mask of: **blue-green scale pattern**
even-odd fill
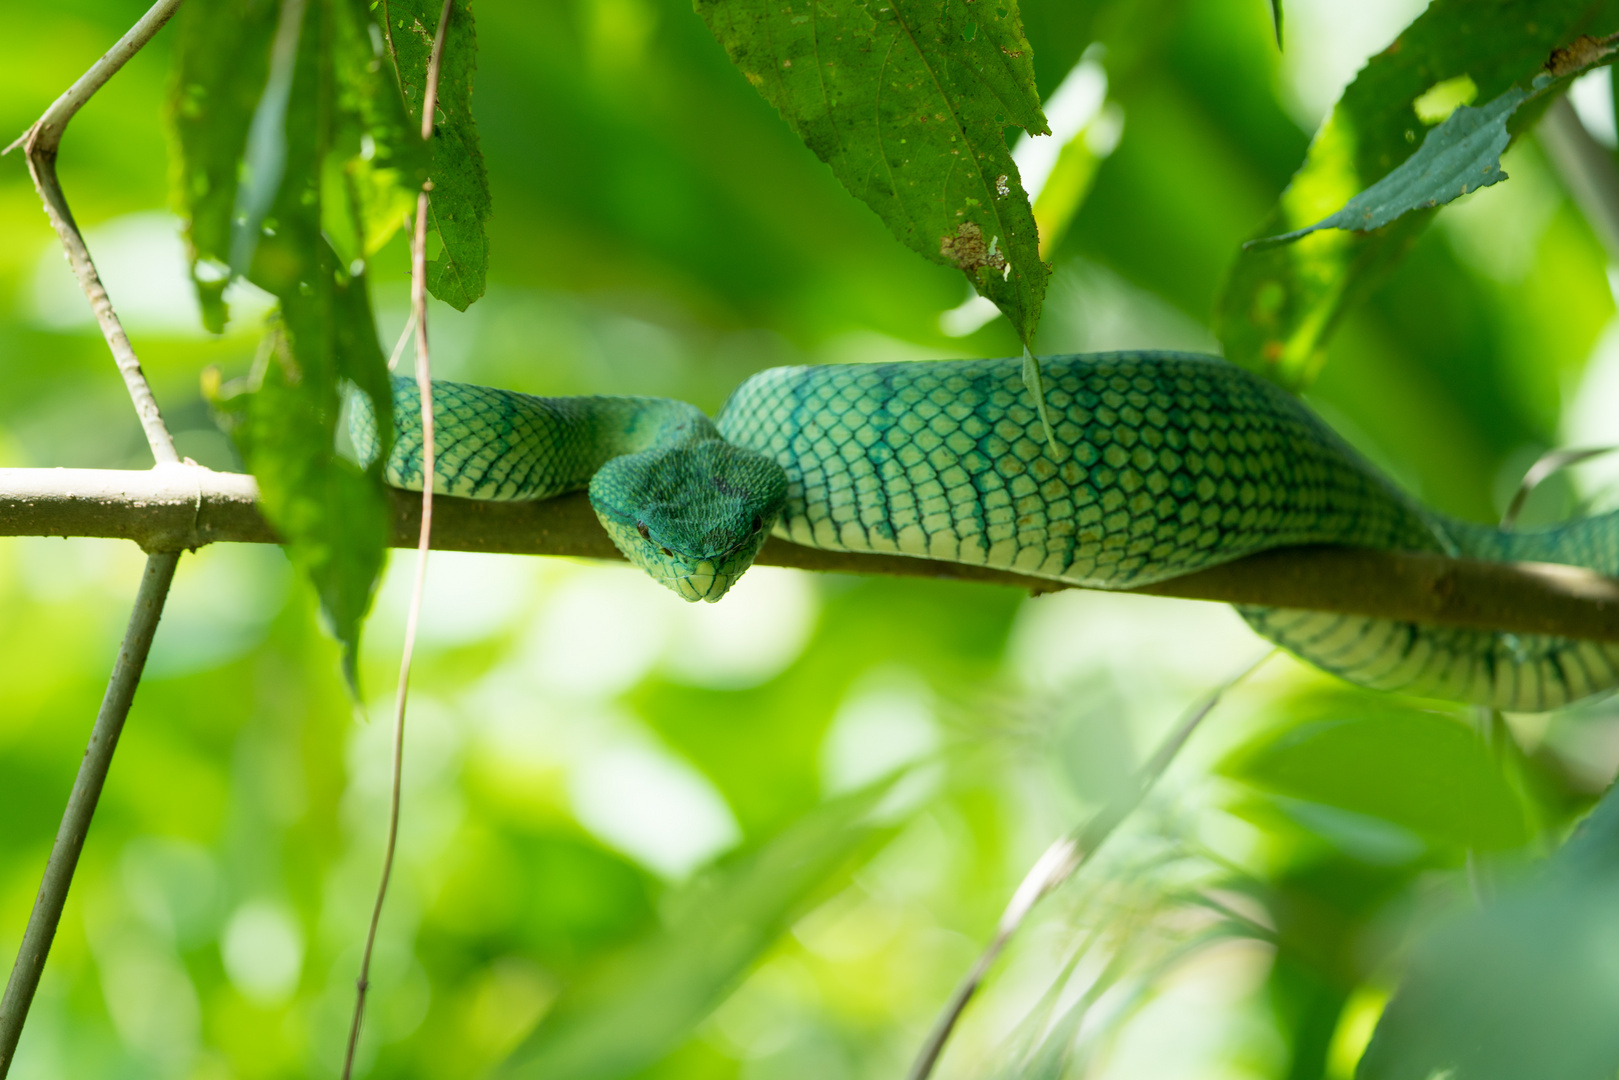
[[[539,500],[586,487],[597,469],[610,458],[657,446],[716,437],[711,421],[693,405],[668,399],[636,397],[544,397],[466,383],[433,381],[435,493],[485,500]],[[415,380],[395,375],[392,381],[396,439],[383,472],[388,484],[409,490],[423,488],[422,430],[419,391]],[[350,430],[360,461],[373,460],[378,451],[374,421],[363,395],[356,395]]]
[[[1455,521],[1430,512],[1389,483],[1296,399],[1215,356],[1154,352],[1055,357],[1041,360],[1057,452],[1046,439],[1014,360],[780,368],[760,373],[739,387],[716,422],[725,438],[773,457],[789,473],[788,503],[777,533],[804,545],[837,550],[896,553],[989,566],[1086,586],[1120,588],[1148,584],[1275,546],[1322,542],[1493,559],[1562,562],[1619,574],[1619,517],[1611,515],[1537,533],[1515,534]],[[1536,712],[1556,707],[1619,685],[1619,646],[1553,637],[1513,635],[1308,611],[1239,606],[1238,611],[1256,630],[1318,666],[1363,685]]]
[[[840,550],[901,553],[1006,569],[1091,586],[1119,588],[1152,583],[1271,546],[1325,541],[1440,551],[1443,544],[1415,506],[1382,483],[1342,442],[1291,397],[1221,361],[1189,354],[1121,354],[1043,359],[1047,403],[1058,449],[1054,455],[1015,363],[1002,360],[783,368],[759,373],[739,388],[718,419],[722,436],[775,458],[789,474],[788,510],[777,532],[801,544]]]

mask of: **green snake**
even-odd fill
[[[455,382],[434,382],[435,492],[477,499],[543,499],[586,487],[601,524],[628,559],[687,600],[718,600],[751,564],[769,534],[821,549],[899,554],[996,568],[1080,586],[1117,589],[1149,584],[1276,546],[1328,543],[1486,559],[1565,563],[1619,576],[1619,514],[1583,519],[1547,531],[1511,532],[1454,520],[1427,509],[1386,480],[1295,397],[1218,357],[1174,352],[1124,352],[1042,359],[1050,438],[1022,381],[1019,359],[791,367],[764,370],[739,385],[714,421],[683,401],[629,397],[544,398]],[[1438,626],[1302,610],[1238,607],[1255,631],[1326,671],[1365,686],[1527,712],[1555,708],[1619,686],[1619,645]],[[417,491],[423,485],[418,391],[413,380],[395,379],[396,440],[383,472],[389,484]],[[357,451],[374,458],[378,443],[369,411],[358,407],[352,427]]]

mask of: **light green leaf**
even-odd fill
[[[935,263],[960,268],[976,289],[999,305],[1025,343],[1033,341],[1050,268],[1040,260],[1033,213],[1006,145],[1004,129],[1015,126],[1037,135],[1049,132],[1035,90],[1030,46],[1023,34],[1016,0],[966,4],[952,0],[696,0],[696,8],[739,69],[845,186],[874,210],[905,245]]]
[[[1223,772],[1264,790],[1383,819],[1437,842],[1473,849],[1502,849],[1522,846],[1530,835],[1518,798],[1474,730],[1454,716],[1412,708],[1365,692],[1323,690],[1289,701],[1284,709],[1290,725],[1245,748],[1225,764]]]
[[[1459,193],[1464,177],[1428,192],[1412,185],[1403,214],[1369,219],[1387,222],[1371,233],[1308,229],[1389,176],[1436,136],[1435,150],[1452,141],[1452,133],[1425,138],[1413,104],[1435,86],[1467,75],[1484,101],[1496,103],[1550,68],[1555,81],[1544,93],[1555,92],[1572,73],[1595,60],[1578,35],[1586,31],[1604,33],[1619,26],[1619,0],[1577,6],[1550,0],[1481,5],[1465,0],[1436,0],[1391,46],[1369,60],[1319,130],[1301,167],[1255,235],[1265,237],[1298,232],[1303,238],[1285,246],[1253,246],[1242,251],[1228,273],[1215,309],[1215,328],[1228,358],[1289,388],[1300,389],[1310,384],[1324,359],[1324,345],[1341,315],[1398,261],[1435,212],[1419,205],[1438,190]],[[1537,108],[1521,109],[1521,102],[1507,113],[1509,136],[1534,119]],[[1465,182],[1470,191],[1486,178],[1482,172]],[[1451,133],[1460,132],[1467,122],[1465,113]],[[1556,46],[1572,44],[1568,51],[1553,53]]]
[[[462,311],[484,294],[488,262],[486,222],[491,212],[491,198],[471,105],[477,46],[474,19],[466,0],[455,0],[445,34],[429,172],[433,185],[429,198],[429,229],[439,237],[443,249],[428,265],[428,288],[433,295]],[[442,8],[442,0],[380,0],[377,6],[406,106],[418,129],[433,38]]]
[[[691,886],[672,904],[675,914],[664,930],[571,988],[496,1075],[507,1078],[558,1078],[598,1080],[629,1075],[659,1060],[682,1043],[784,931],[817,897],[825,895],[893,826],[874,823],[872,813],[892,785],[885,783],[824,805],[792,825],[757,852]]]
[[[1593,813],[1535,881],[1508,888],[1485,905],[1455,916],[1418,941],[1400,988],[1384,1012],[1357,1070],[1358,1080],[1426,1080],[1441,1075],[1457,1080],[1607,1080],[1619,1065],[1619,895],[1619,789],[1611,789]]]

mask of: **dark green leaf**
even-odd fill
[[[1278,48],[1283,48],[1283,17],[1282,0],[1271,0],[1274,30]]]
[[[315,586],[330,630],[343,647],[343,669],[351,688],[357,687],[357,652],[359,633],[383,565],[388,535],[388,505],[376,478],[336,455],[331,437],[337,409],[337,393],[317,393],[318,374],[299,368],[295,348],[278,327],[263,381],[240,406],[233,434],[257,480],[264,513],[287,543],[288,556]]]
[[[473,16],[465,0],[456,0],[445,32],[429,171],[433,185],[429,198],[429,229],[439,236],[443,249],[428,265],[428,286],[433,295],[462,311],[484,294],[488,261],[488,243],[485,225],[491,211],[491,199],[471,106],[477,47]],[[442,0],[381,0],[377,7],[409,114],[418,127],[432,42],[442,8]]]
[[[902,242],[933,262],[956,267],[1006,314],[1025,343],[1033,341],[1050,269],[1039,259],[1036,224],[1003,135],[1009,126],[1040,135],[1048,132],[1035,89],[1030,46],[1023,35],[1016,0],[966,4],[941,0],[897,0],[879,5],[852,0],[697,0],[696,7],[736,65],[850,191],[871,206]]]
[[[227,282],[232,213],[249,126],[264,89],[279,5],[272,0],[222,0],[216,3],[186,5],[180,13],[174,71],[167,113],[175,165],[170,200],[175,212],[184,219],[191,266],[208,330],[223,333],[227,315],[222,297]]]
[[[1305,162],[1255,235],[1265,238],[1304,228],[1337,212],[1348,200],[1391,174],[1425,142],[1413,102],[1438,84],[1467,75],[1477,87],[1479,98],[1491,103],[1559,62],[1552,52],[1587,31],[1603,33],[1619,27],[1619,0],[1575,6],[1552,0],[1480,5],[1467,0],[1436,0],[1390,47],[1370,60],[1344,94],[1312,142]],[[1370,233],[1316,232],[1289,246],[1244,250],[1229,271],[1215,310],[1215,327],[1229,359],[1293,389],[1310,384],[1323,361],[1323,345],[1343,312],[1399,260],[1434,212],[1417,209]],[[1534,108],[1518,110],[1508,131],[1515,132],[1534,118]]]
[[[566,1077],[570,1080],[600,1080],[632,1074],[675,1050],[815,897],[824,895],[874,841],[891,830],[872,821],[872,812],[892,785],[882,784],[820,807],[785,830],[756,853],[687,889],[673,906],[675,913],[666,929],[568,991],[497,1075],[504,1077]]]
[[[1365,692],[1322,691],[1289,701],[1286,711],[1291,725],[1245,749],[1225,765],[1226,773],[1268,791],[1384,819],[1435,841],[1478,850],[1520,847],[1528,838],[1528,829],[1517,797],[1474,730],[1453,716],[1416,709]]]
[[[227,257],[255,284],[278,297],[281,313],[270,343],[270,360],[248,393],[231,402],[231,431],[259,484],[266,515],[287,543],[290,558],[315,584],[328,623],[344,648],[344,670],[353,688],[359,631],[383,563],[389,521],[379,471],[366,472],[337,456],[335,435],[346,382],[367,393],[378,416],[391,417],[391,394],[366,290],[364,259],[403,219],[399,194],[419,174],[420,140],[412,140],[391,74],[377,53],[363,0],[287,0],[280,6],[274,55],[254,72],[198,64],[196,81],[183,82],[174,116],[185,118],[187,97],[236,103],[180,130],[182,149],[190,142],[209,151],[182,158],[182,169],[196,167],[179,191],[211,194],[213,183],[235,182],[225,165],[228,146],[246,155],[245,182],[228,198],[191,200],[198,259]],[[199,38],[186,46],[205,53],[209,40],[226,55],[251,51],[233,37],[261,33],[268,18],[236,24],[203,18],[191,30]],[[243,120],[244,82],[260,81],[251,137],[231,143],[217,126]]]
[[[1419,942],[1398,992],[1385,1011],[1356,1073],[1359,1080],[1423,1080],[1442,1075],[1457,1080],[1609,1080],[1619,1065],[1619,895],[1619,789],[1613,789],[1536,882],[1510,888],[1478,910],[1451,919]]]
[[[322,217],[324,231],[345,266],[371,258],[414,214],[416,195],[427,176],[428,150],[407,113],[370,11],[361,0],[341,0],[334,5],[333,46],[337,126],[323,172]]]
[[[288,124],[291,92],[301,57],[317,56],[324,62],[322,42],[313,42],[308,50],[299,49],[306,31],[318,32],[321,12],[306,19],[306,0],[282,0],[272,43],[268,75],[248,128],[241,173],[231,214],[228,265],[232,276],[246,276],[253,260],[267,216],[282,190],[288,162]],[[306,60],[305,80],[311,78]],[[295,177],[290,186],[296,187],[300,181]]]

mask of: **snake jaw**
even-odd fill
[[[716,602],[724,596],[752,563],[769,529],[764,529],[731,550],[717,556],[705,557],[688,555],[659,544],[656,539],[642,536],[640,523],[628,524],[598,512],[598,517],[609,536],[626,558],[658,582],[689,602]]]

